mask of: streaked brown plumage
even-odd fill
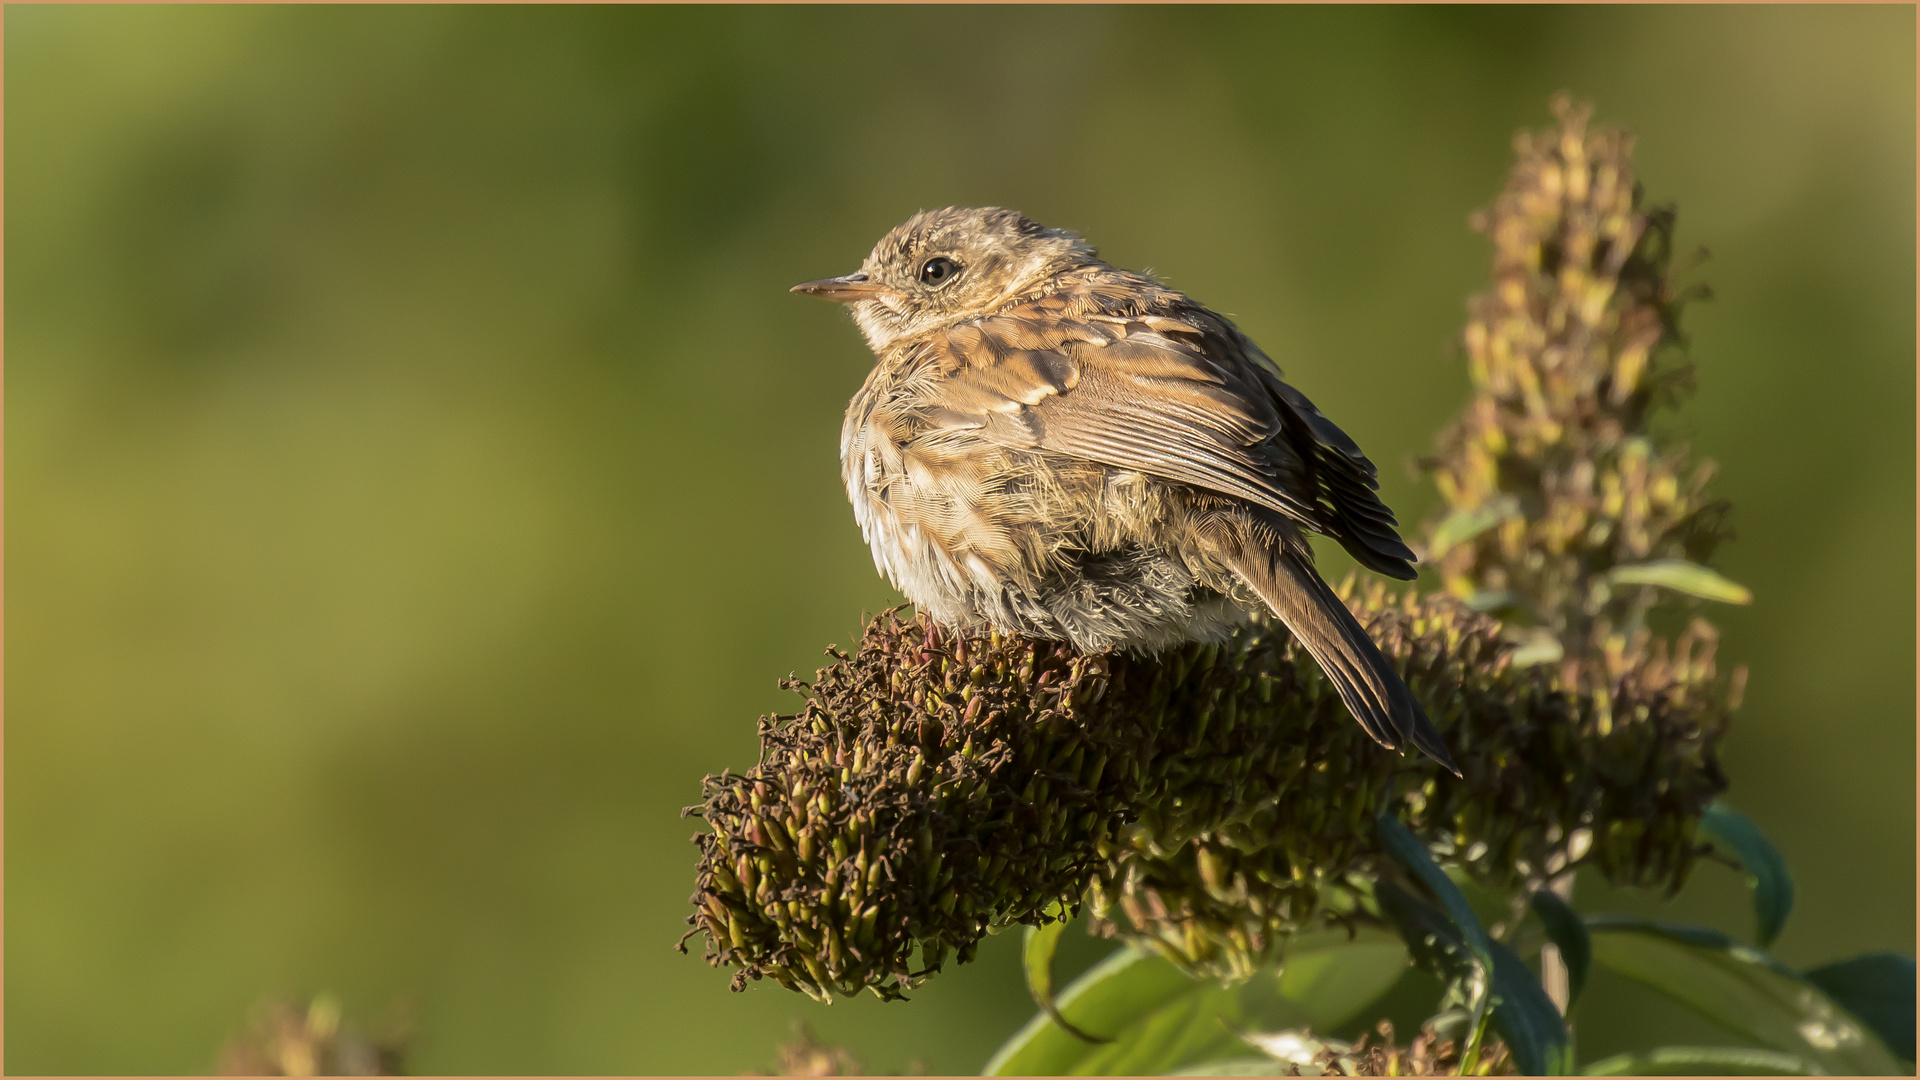
[[[1389,749],[1408,741],[1452,769],[1444,744],[1406,687],[1317,572],[1303,528],[1334,538],[1365,567],[1411,580],[1413,557],[1377,494],[1376,470],[1349,437],[1318,411],[1230,321],[1149,278],[1108,266],[1085,242],[1005,209],[948,209],[918,214],[882,239],[857,273],[794,287],[848,305],[879,361],[848,409],[841,441],[843,473],[857,518],[880,568],[913,603],[940,623],[965,631],[997,627],[1096,651],[1119,648],[1150,652],[1189,640],[1217,640],[1254,605],[1269,608],[1315,657],[1365,730]]]

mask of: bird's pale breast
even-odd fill
[[[1085,460],[996,444],[968,425],[943,425],[942,380],[934,369],[904,370],[884,362],[874,370],[848,410],[842,434],[842,473],[858,521],[879,569],[919,608],[942,624],[975,631],[987,627],[1070,641],[1091,652],[1119,646],[1152,649],[1180,641],[1217,638],[1244,614],[1186,565],[1176,541],[1187,511],[1165,483],[1131,470],[1109,468]]]

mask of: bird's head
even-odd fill
[[[935,330],[987,315],[1013,300],[1036,292],[1055,275],[1097,262],[1095,250],[1076,235],[1040,225],[1011,210],[996,208],[950,208],[921,212],[892,230],[879,242],[856,273],[797,285],[791,290],[846,303],[875,352]]]

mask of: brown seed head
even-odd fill
[[[1474,393],[1468,408],[1440,436],[1440,454],[1426,463],[1450,510],[1428,529],[1426,561],[1436,561],[1447,591],[1508,621],[1511,639],[1539,641],[1550,663],[1557,648],[1567,682],[1605,685],[1627,670],[1622,657],[1651,647],[1644,619],[1659,603],[1678,607],[1678,594],[1614,579],[1612,571],[1633,564],[1680,559],[1703,565],[1730,532],[1727,504],[1706,493],[1714,466],[1654,437],[1648,420],[1661,404],[1674,402],[1690,386],[1689,369],[1677,356],[1681,308],[1705,288],[1682,289],[1669,265],[1674,211],[1643,206],[1632,160],[1632,137],[1617,128],[1589,128],[1590,107],[1555,101],[1558,128],[1517,137],[1517,161],[1501,194],[1473,222],[1493,242],[1492,289],[1471,299],[1464,341]],[[1689,633],[1709,640],[1713,628],[1701,622]]]
[[[869,988],[893,998],[975,947],[994,928],[1046,921],[1049,905],[1090,903],[1103,926],[1194,971],[1241,976],[1276,958],[1293,932],[1345,919],[1379,859],[1371,821],[1384,808],[1399,811],[1442,857],[1495,886],[1533,882],[1575,864],[1595,864],[1617,882],[1676,887],[1691,867],[1696,816],[1724,786],[1715,756],[1724,704],[1653,666],[1623,684],[1603,716],[1592,697],[1558,688],[1546,670],[1510,671],[1496,623],[1442,596],[1420,600],[1369,588],[1350,601],[1452,746],[1465,777],[1456,780],[1422,757],[1383,753],[1350,719],[1317,665],[1282,629],[1256,623],[1217,646],[1192,645],[1148,659],[1003,636],[960,640],[888,612],[872,622],[859,647],[800,684],[803,711],[762,720],[760,765],[708,778],[697,815],[705,818],[692,933],[706,933],[708,961],[736,967],[735,988],[762,976],[822,998]]]

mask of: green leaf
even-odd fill
[[[1234,1058],[1178,1071],[1168,1074],[1174,1076],[1276,1076],[1285,1075],[1292,1065],[1272,1058]]]
[[[1377,820],[1377,833],[1387,853],[1408,870],[1437,898],[1461,936],[1468,950],[1488,972],[1492,967],[1490,943],[1482,926],[1462,891],[1435,863],[1425,845],[1402,823],[1392,815],[1382,813]]]
[[[1502,942],[1491,942],[1494,962],[1493,994],[1495,998],[1493,1021],[1514,1056],[1515,1063],[1523,1075],[1567,1075],[1572,1069],[1571,1045],[1563,1018],[1539,980],[1520,958]]]
[[[1907,1072],[1882,1043],[1821,989],[1764,953],[1709,929],[1671,925],[1621,916],[1600,916],[1587,919],[1595,962],[1654,989],[1752,1043],[1804,1061],[1811,1070],[1832,1074],[1881,1075]]]
[[[1460,994],[1469,1011],[1468,1038],[1462,1061],[1476,1056],[1492,1002],[1491,988],[1494,966],[1489,939],[1463,892],[1439,867],[1424,844],[1391,813],[1381,813],[1376,820],[1376,833],[1385,851],[1441,902],[1444,911],[1434,911],[1388,880],[1376,884],[1376,900],[1398,926],[1413,956],[1450,982],[1449,994]]]
[[[1274,1001],[1272,976],[1264,974],[1237,986],[1225,987],[1209,981],[1199,981],[1199,992],[1191,993],[1120,1032],[1111,1044],[1093,1049],[1069,1070],[1069,1075],[1153,1075],[1246,1054],[1246,1046],[1235,1030],[1259,1025],[1253,1014],[1268,1013]],[[1282,1011],[1283,1024],[1300,1023],[1298,1008]]]
[[[1289,950],[1279,978],[1280,996],[1304,1009],[1309,1027],[1326,1032],[1359,1014],[1365,1007],[1380,999],[1405,973],[1409,962],[1406,946],[1392,934],[1368,929],[1349,941],[1336,941],[1327,947],[1303,949],[1298,941]],[[1337,931],[1336,937],[1343,940],[1347,934]]]
[[[1514,1054],[1515,1064],[1528,1075],[1562,1075],[1571,1069],[1570,1045],[1563,1019],[1537,979],[1520,958],[1503,943],[1488,941],[1485,1000],[1490,1003],[1493,1023]],[[1399,927],[1414,957],[1446,979],[1457,981],[1474,977],[1476,960],[1457,924],[1441,910],[1419,899],[1389,880],[1375,884],[1375,895],[1383,914]]]
[[[1412,896],[1396,897],[1397,921],[1413,955],[1420,957],[1424,947],[1426,961],[1462,991],[1470,1014],[1469,1030],[1474,1032],[1462,1057],[1474,1054],[1492,1000],[1490,991],[1495,969],[1491,943],[1463,892],[1434,862],[1428,849],[1408,828],[1390,813],[1381,813],[1375,827],[1383,848],[1439,900],[1445,914],[1416,915]],[[1381,887],[1389,887],[1390,894],[1402,891],[1384,880],[1375,889],[1379,900]]]
[[[1382,880],[1375,883],[1374,896],[1383,916],[1400,931],[1413,961],[1449,980],[1475,962],[1458,927],[1439,909],[1423,901],[1393,881]]]
[[[1520,515],[1519,503],[1513,496],[1503,495],[1477,506],[1455,509],[1439,522],[1429,537],[1427,560],[1436,559],[1451,548],[1474,538],[1508,518]]]
[[[1748,588],[1732,581],[1707,568],[1684,559],[1671,558],[1615,567],[1606,574],[1609,585],[1646,585],[1662,587],[1712,601],[1743,605],[1752,602],[1752,593]]]
[[[1490,613],[1518,602],[1515,594],[1506,590],[1480,590],[1470,595],[1464,602],[1466,606],[1475,611]]]
[[[1305,1026],[1332,1027],[1349,1019],[1388,990],[1406,968],[1405,949],[1384,930],[1363,929],[1353,936],[1343,930],[1299,934],[1288,945],[1282,971],[1267,971],[1233,987],[1190,978],[1165,959],[1128,947],[1119,951],[1067,987],[1055,1001],[1060,1015],[1084,1031],[1113,1040],[1093,1047],[1069,1034],[1044,1012],[1037,1015],[996,1053],[984,1071],[986,1075],[1062,1075],[1159,1073],[1247,1056],[1248,1048],[1235,1031]]]
[[[1807,970],[1803,975],[1875,1032],[1891,1051],[1910,1063],[1916,1059],[1916,967],[1913,958],[1881,951]]]
[[[1621,1054],[1591,1063],[1582,1073],[1591,1076],[1664,1075],[1812,1075],[1809,1065],[1801,1059],[1772,1051],[1737,1047],[1665,1047],[1642,1053]]]
[[[1052,964],[1060,937],[1069,921],[1063,915],[1060,919],[1041,926],[1027,928],[1023,953],[1024,965],[1030,994],[1043,1013],[1070,1035],[1092,1044],[1104,1043],[1111,1040],[1085,1033],[1060,1015],[1053,998]]]
[[[1558,949],[1567,970],[1569,982],[1568,1009],[1577,1000],[1583,988],[1591,962],[1591,942],[1583,920],[1566,901],[1550,889],[1541,889],[1531,897],[1531,908],[1539,919],[1549,938]]]
[[[1057,1009],[1077,1025],[1096,1033],[1116,1033],[1190,994],[1202,986],[1163,959],[1129,948],[1123,948],[1081,976],[1056,999]],[[1091,1048],[1058,1026],[1046,1013],[1039,1013],[996,1053],[984,1069],[984,1075],[1060,1075],[1068,1072]]]
[[[1763,948],[1769,947],[1781,931],[1794,903],[1794,886],[1784,859],[1755,823],[1722,801],[1717,799],[1703,814],[1697,828],[1697,837],[1711,842],[1739,861],[1749,879],[1756,915],[1756,943]]]
[[[1527,633],[1508,656],[1509,666],[1516,670],[1528,667],[1561,662],[1565,654],[1564,646],[1551,632],[1543,628],[1537,628]]]

